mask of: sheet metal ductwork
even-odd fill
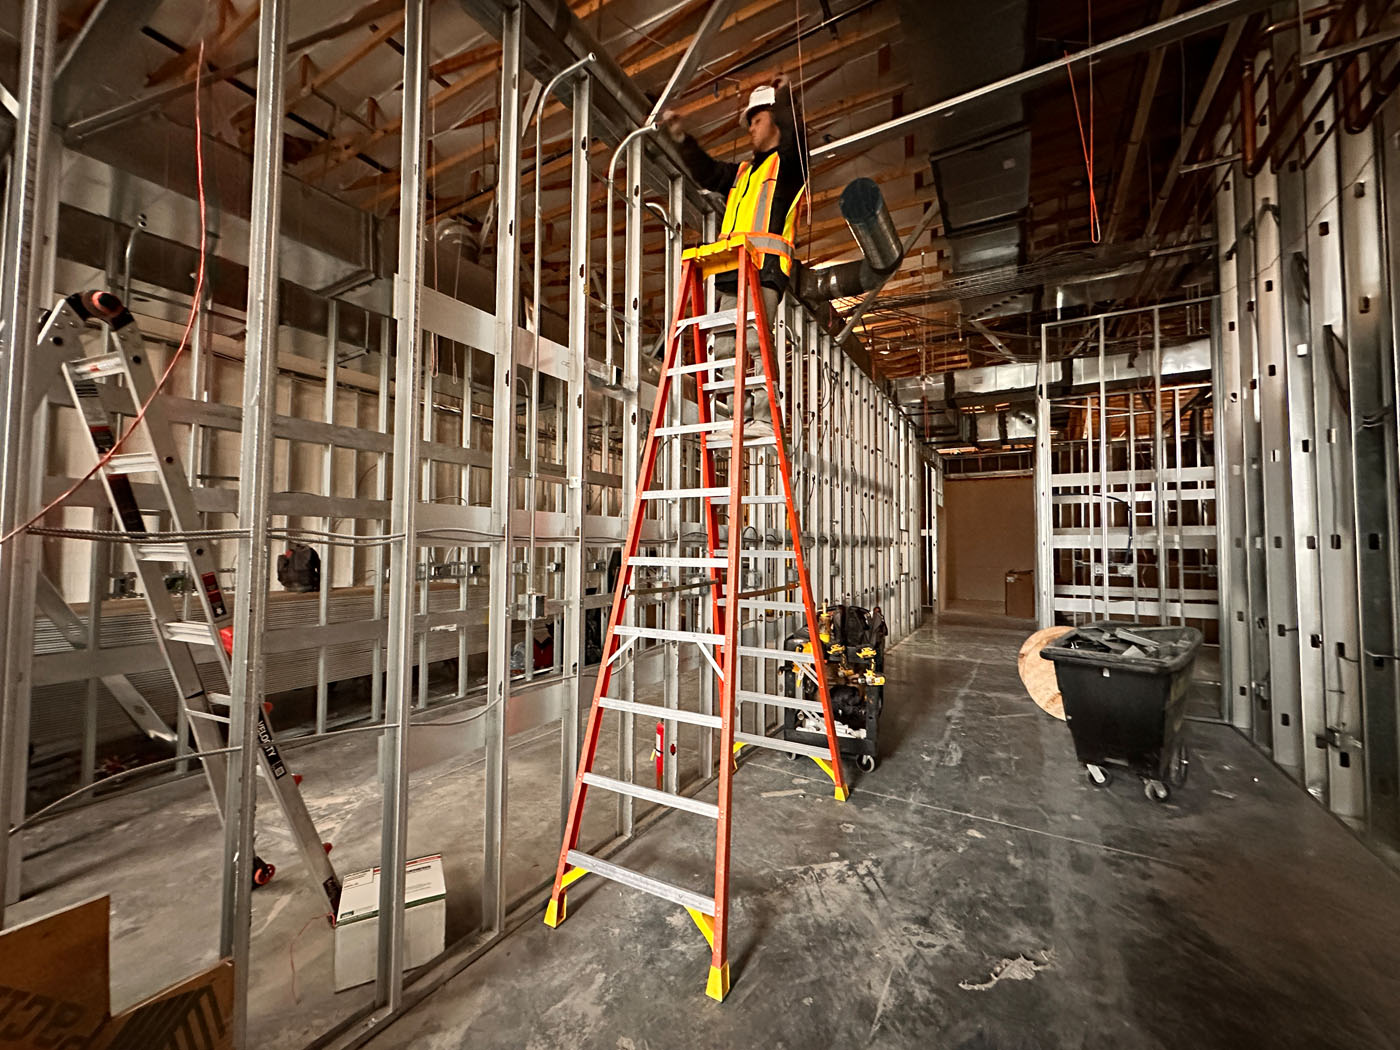
[[[872,179],[860,177],[846,186],[840,199],[841,211],[863,255],[863,259],[820,269],[803,271],[800,296],[824,301],[861,295],[874,288],[899,265],[903,257],[903,245],[879,187]]]
[[[1030,155],[1031,136],[1020,95],[1001,95],[964,106],[933,123],[934,145],[930,158],[953,274],[965,274],[1023,262],[1024,217],[1029,205]],[[1026,67],[1030,45],[1031,17],[1029,0],[941,0],[933,5],[921,0],[900,0],[899,5],[911,70],[916,70],[914,105],[927,105],[1021,71]]]

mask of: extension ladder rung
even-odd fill
[[[162,631],[166,639],[186,644],[199,644],[213,647],[220,644],[215,638],[208,623],[200,621],[172,621],[162,624]]]
[[[624,637],[631,637],[673,641],[684,641],[698,644],[723,645],[725,640],[724,634],[657,628],[619,625],[614,628],[614,634]]]
[[[737,307],[701,314],[681,319],[676,326],[676,331],[681,331],[690,327],[694,327],[702,331],[734,326],[737,318]],[[746,318],[751,322],[757,319],[754,311],[749,311]]]
[[[712,917],[715,915],[715,903],[713,899],[655,878],[592,856],[577,850],[569,850],[566,855],[566,861],[569,865],[600,876]]]
[[[71,373],[86,378],[93,378],[127,372],[128,366],[124,355],[120,353],[109,353],[85,358],[70,363],[68,367]]]
[[[711,380],[703,384],[703,388],[707,391],[714,391],[732,389],[735,384],[730,380]],[[760,375],[745,376],[743,385],[747,387],[762,386],[766,381],[764,376]]]
[[[820,701],[810,701],[783,695],[741,690],[737,694],[738,700],[818,714],[825,714]]]
[[[589,772],[583,775],[583,780],[586,784],[616,793],[625,795],[717,820],[719,813],[717,804],[709,803],[693,798],[643,786],[629,781],[622,781]]]
[[[629,562],[632,566],[649,567],[710,568],[726,568],[728,564],[727,559],[722,557],[683,557],[661,556],[633,556]]]
[[[832,756],[829,748],[817,746],[766,736],[735,732],[734,737],[735,743],[831,761]]]
[[[189,550],[183,543],[147,543],[134,545],[133,553],[135,558],[142,561],[155,562],[189,562],[191,558]]]
[[[794,651],[775,650],[758,647],[752,647],[740,646],[738,651],[740,656],[745,656],[754,658],[815,665],[813,654]]]
[[[654,717],[659,721],[672,721],[712,729],[721,729],[722,721],[720,716],[662,707],[654,704],[641,703],[602,696],[599,700],[599,706],[605,709],[647,717]]]
[[[159,461],[153,452],[135,452],[133,453],[120,453],[112,456],[103,467],[104,472],[110,475],[125,475],[141,473],[153,473],[159,471]]]

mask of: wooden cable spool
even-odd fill
[[[1021,646],[1018,655],[1018,670],[1022,681],[1036,705],[1051,715],[1063,721],[1065,716],[1054,663],[1041,657],[1040,650],[1074,629],[1068,626],[1053,626],[1038,631],[1029,637]]]

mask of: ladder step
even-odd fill
[[[124,355],[120,353],[107,353],[70,362],[68,366],[71,372],[86,378],[91,378],[120,373],[124,373],[129,369]]]
[[[721,496],[727,497],[729,492],[728,487],[697,487],[678,489],[656,489],[648,490],[638,493],[638,498],[642,500],[666,500],[703,498],[716,499]]]
[[[705,331],[726,326],[734,327],[737,316],[737,307],[701,314],[681,319],[676,326],[677,332],[692,327]],[[749,311],[747,316],[749,321],[756,321],[756,315],[753,311]]]
[[[732,419],[702,423],[684,424],[658,427],[655,432],[659,436],[692,435],[706,433],[728,432],[732,431],[733,424]]]
[[[703,383],[704,390],[709,391],[732,389],[735,384],[730,380],[714,380]],[[745,377],[743,386],[750,387],[765,385],[765,377],[761,375],[754,375]]]
[[[205,694],[206,698],[210,705],[228,708],[231,704],[231,697],[227,694],[209,692]]]
[[[164,624],[162,630],[164,637],[169,640],[186,644],[196,644],[216,647],[220,644],[215,638],[208,623],[200,621],[172,621]]]
[[[104,465],[104,471],[111,475],[126,475],[140,473],[153,473],[159,471],[159,461],[153,452],[136,452],[116,454]]]
[[[715,915],[715,903],[713,899],[595,857],[577,850],[568,850],[565,863],[581,869],[712,917]]]
[[[740,656],[789,662],[816,665],[812,653],[767,649],[760,647],[749,647],[741,646],[738,651]]]
[[[605,697],[598,699],[599,706],[605,709],[649,717],[654,717],[661,721],[673,721],[713,729],[721,729],[722,721],[720,716],[666,708],[653,704],[641,703]]]
[[[628,561],[631,566],[651,567],[712,568],[726,568],[728,564],[727,558],[721,557],[681,557],[659,556],[635,556]]]
[[[722,634],[657,628],[618,625],[613,631],[620,636],[691,642],[698,644],[723,645],[726,637]]]
[[[731,357],[723,359],[714,359],[698,363],[678,366],[672,368],[670,373],[682,375],[698,373],[733,366],[735,359]]]
[[[187,562],[191,561],[189,549],[183,543],[149,543],[134,545],[134,556],[137,560],[152,562]]]
[[[763,558],[780,559],[793,558],[796,556],[796,552],[792,550],[770,550],[746,548],[740,550],[740,556],[746,558]]]
[[[828,760],[831,760],[830,748],[816,746],[765,736],[735,732],[734,737],[736,743]]]
[[[786,502],[786,497],[782,495],[759,495],[755,496],[743,496],[740,502],[744,505],[762,505],[781,504]],[[729,500],[728,490],[720,490],[724,495],[711,497],[716,504],[728,504]]]
[[[650,788],[627,781],[618,780],[590,772],[585,772],[582,778],[584,783],[595,787],[703,816],[717,820],[719,813],[718,805],[684,796]]]
[[[755,436],[751,437],[746,433],[740,447],[747,448],[769,446],[775,446],[777,442],[776,435],[770,434]],[[711,439],[707,443],[708,449],[713,450],[732,448],[732,434],[727,435],[721,435]]]
[[[755,609],[764,611],[800,613],[805,612],[805,607],[801,602],[767,601],[760,599],[741,599],[739,605],[741,609]],[[725,605],[728,599],[720,599],[719,604]]]
[[[226,725],[230,723],[230,718],[225,715],[221,715],[210,712],[201,711],[196,709],[187,709],[186,713],[188,717],[201,719]]]
[[[736,697],[741,701],[819,714],[825,713],[820,701],[810,701],[776,694],[739,690]]]

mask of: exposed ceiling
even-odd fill
[[[812,141],[811,208],[802,218],[799,256],[813,266],[859,256],[837,206],[841,190],[853,177],[870,176],[880,184],[901,235],[913,229],[927,207],[942,212],[887,285],[859,329],[882,375],[902,381],[1027,356],[1038,344],[1040,322],[1057,309],[1072,311],[1150,300],[1178,290],[1211,291],[1209,190],[1220,169],[1177,170],[1205,158],[1239,81],[1230,63],[1240,39],[1253,40],[1258,20],[1221,25],[1178,43],[1114,60],[1082,65],[1024,95],[1007,95],[922,124],[861,151],[822,160],[820,146],[942,99],[1203,5],[1196,0],[801,0],[740,0],[675,105],[704,146],[716,155],[739,158],[746,144],[738,122],[749,89],[781,71],[798,84]],[[327,1],[291,3],[291,40],[339,26],[296,56],[289,70],[285,155],[288,174],[361,213],[391,218],[398,201],[402,4],[380,0],[348,10]],[[193,79],[199,40],[205,43],[203,127],[233,155],[250,150],[259,0],[142,0],[143,24],[119,26],[122,60],[79,78],[68,99],[71,119],[84,118]],[[495,36],[468,17],[460,0],[434,0],[431,6],[429,209],[434,224],[469,256],[492,250],[488,218],[494,205],[500,50]],[[709,0],[574,0],[569,7],[649,98],[661,91],[709,6]],[[567,109],[551,98],[543,106],[542,190],[544,295],[562,301],[570,208]],[[663,228],[657,220],[647,230],[646,321],[658,333],[663,322]],[[195,114],[187,91],[157,105],[140,121],[189,128]],[[611,148],[594,150],[595,267],[603,260],[604,172]],[[62,7],[60,36],[70,40],[102,10],[98,0],[71,0]],[[525,141],[523,214],[533,210],[533,134]],[[130,123],[87,137],[94,146],[130,133]],[[1194,115],[1205,118],[1184,155],[1178,149]],[[168,147],[167,170],[187,164],[177,147]],[[523,259],[532,262],[532,234],[524,223]],[[1097,230],[1091,220],[1091,190],[1099,213]]]

